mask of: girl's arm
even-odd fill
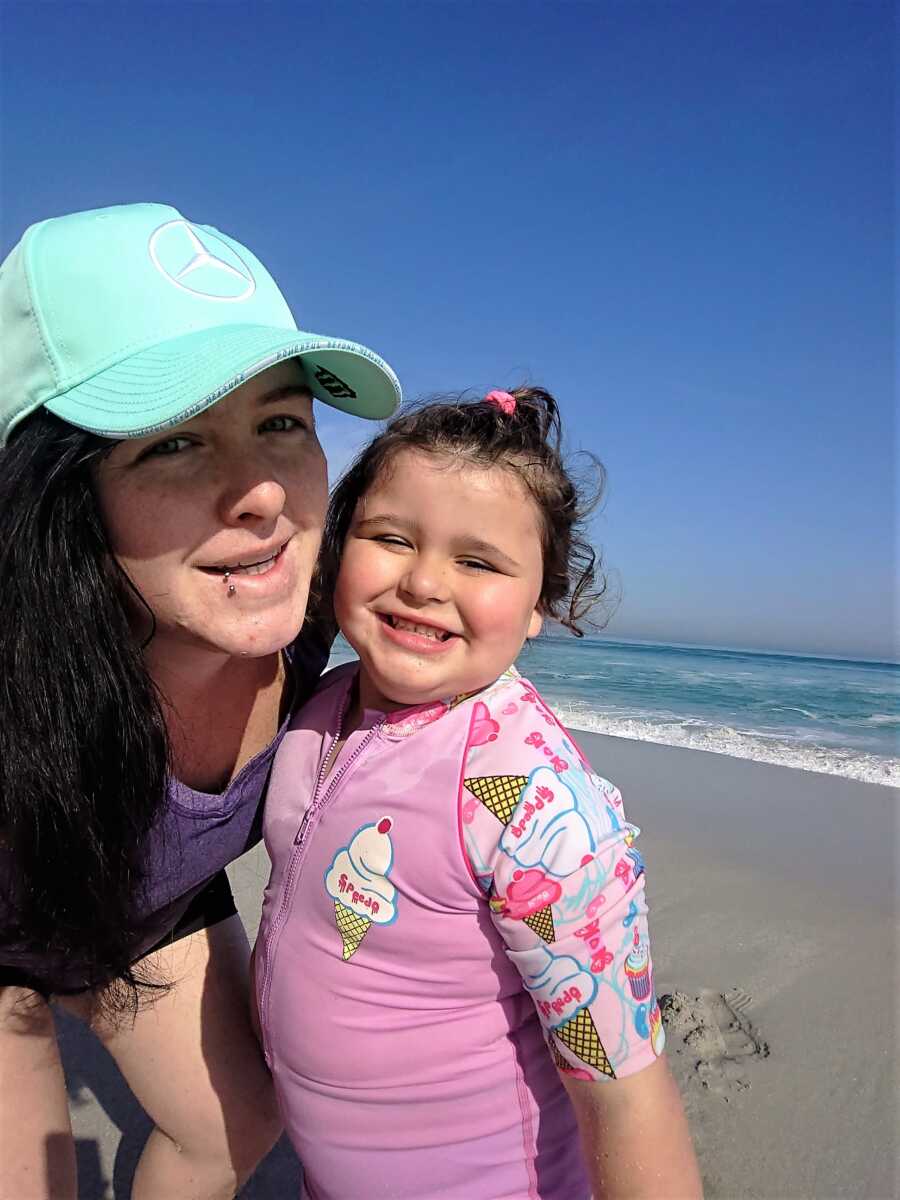
[[[577,1118],[585,1161],[595,1200],[696,1200],[703,1196],[701,1181],[679,1092],[664,1056],[632,1076],[606,1083],[578,1080],[560,1071],[561,1079],[572,1102]]]
[[[488,901],[490,916],[537,1009],[551,1055],[577,1113],[586,1164],[596,1199],[696,1200],[703,1192],[679,1095],[662,1054],[665,1034],[654,993],[647,921],[644,864],[633,843],[640,830],[627,821],[618,788],[595,774],[571,737],[525,679],[490,689],[474,707],[461,790],[460,827],[471,871]]]

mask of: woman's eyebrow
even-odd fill
[[[300,384],[287,384],[275,388],[265,393],[258,398],[258,404],[262,406],[272,403],[277,403],[287,399],[299,398],[312,399],[312,393],[306,385]]]

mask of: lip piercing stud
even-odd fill
[[[223,584],[227,584],[227,592],[228,596],[233,596],[236,592],[236,588],[230,581],[230,571],[225,571],[223,578]]]

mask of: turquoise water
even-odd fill
[[[710,751],[840,775],[856,779],[900,785],[900,665],[751,652],[545,635],[525,647],[517,663],[520,671],[530,677],[564,722],[573,728]],[[336,646],[332,662],[346,661],[354,656],[342,639]]]

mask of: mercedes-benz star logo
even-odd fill
[[[256,291],[256,283],[249,268],[235,251],[222,239],[206,230],[201,234],[185,220],[177,219],[159,226],[150,237],[148,249],[151,261],[166,280],[185,292],[213,301],[236,302],[248,299]]]

